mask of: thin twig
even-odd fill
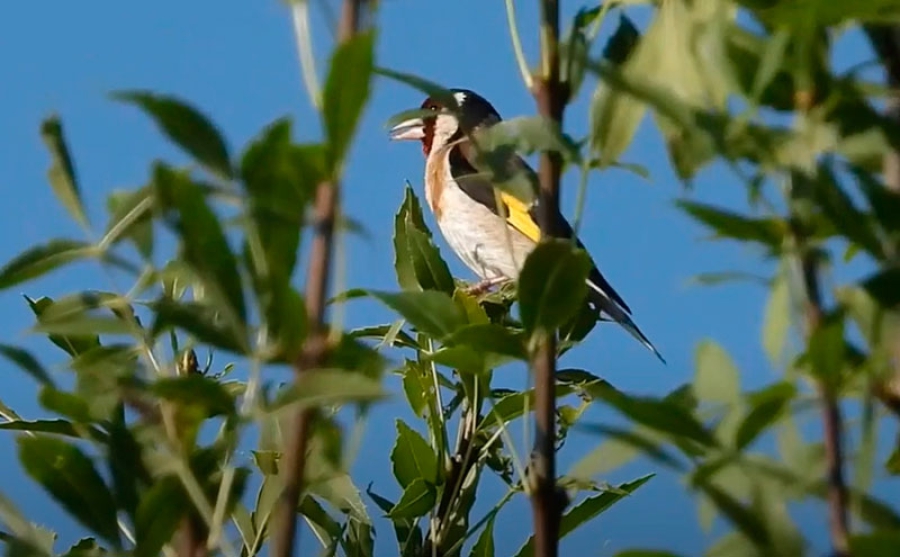
[[[835,557],[845,557],[849,555],[848,494],[843,468],[843,423],[840,406],[832,386],[825,381],[820,381],[819,388],[821,401],[827,474],[830,534]],[[821,326],[824,314],[819,284],[817,256],[813,251],[805,249],[801,262],[806,300],[805,318],[808,338]]]
[[[555,460],[556,416],[555,399],[556,331],[545,331],[536,340],[536,348],[532,361],[535,378],[535,407],[536,431],[530,496],[532,503],[534,526],[535,555],[539,557],[556,557],[558,553],[559,527],[561,509],[557,498]],[[540,115],[555,122],[561,127],[566,95],[560,80],[559,55],[559,5],[557,0],[540,0],[541,17],[540,32],[541,56],[541,75],[534,79],[533,93]],[[540,158],[538,173],[540,189],[539,200],[542,209],[539,223],[543,237],[559,236],[558,223],[562,158],[558,152],[543,152]]]
[[[305,298],[309,332],[300,355],[294,363],[296,381],[298,385],[307,371],[321,366],[325,361],[329,347],[328,328],[324,318],[333,252],[333,239],[340,198],[340,183],[335,180],[321,182],[317,187],[314,212],[315,234],[311,248]],[[292,557],[297,537],[297,509],[301,493],[306,460],[306,454],[314,413],[312,409],[302,408],[296,410],[289,428],[286,432],[284,487],[274,512],[273,531],[271,553],[272,557]],[[352,39],[358,28],[361,7],[365,0],[344,0],[338,32],[338,43],[344,43]]]
[[[505,0],[507,20],[513,49],[521,76],[526,86],[531,89],[533,85],[531,72],[528,66],[528,63],[524,53],[518,29],[514,4],[514,0]]]

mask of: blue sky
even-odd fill
[[[234,153],[277,116],[292,115],[297,139],[318,138],[319,125],[303,90],[287,8],[278,1],[230,2],[161,0],[141,3],[96,2],[7,4],[0,12],[0,64],[6,77],[0,95],[0,183],[5,199],[0,206],[0,260],[5,261],[29,245],[55,237],[81,235],[54,199],[45,180],[47,161],[38,133],[39,120],[54,111],[63,118],[90,214],[98,228],[103,227],[105,198],[112,189],[145,184],[153,157],[184,163],[184,156],[165,142],[142,113],[108,99],[111,90],[144,88],[174,94],[199,106],[221,127]],[[589,369],[629,392],[662,394],[691,379],[694,347],[704,338],[713,338],[728,350],[741,368],[743,387],[758,386],[776,377],[758,343],[765,294],[757,285],[737,284],[714,288],[688,286],[691,276],[704,271],[737,270],[765,273],[772,270],[756,253],[726,244],[699,241],[706,234],[672,205],[685,192],[670,170],[660,138],[647,120],[623,160],[641,163],[651,171],[651,182],[617,169],[592,176],[581,236],[606,276],[633,309],[636,321],[670,362],[666,368],[621,330],[602,326],[562,364]],[[377,57],[380,65],[419,74],[449,86],[472,88],[485,96],[507,117],[533,112],[533,101],[522,86],[509,44],[502,2],[454,1],[452,9],[439,9],[437,2],[383,1]],[[347,285],[395,290],[390,238],[393,215],[402,199],[404,179],[421,188],[422,158],[416,145],[389,143],[383,122],[397,111],[418,106],[421,94],[395,83],[378,80],[352,151],[344,186],[345,211],[365,225],[369,238],[348,238]],[[698,553],[710,540],[697,526],[695,507],[674,478],[661,475],[589,527],[563,542],[565,550],[603,556],[633,545],[667,546],[685,553]],[[59,354],[23,332],[31,317],[19,294],[58,295],[78,288],[109,287],[91,268],[80,266],[19,289],[0,293],[0,339],[32,346],[47,364],[60,363]],[[372,481],[379,492],[397,496],[384,447],[391,442],[395,416],[408,417],[405,403],[400,399],[374,409],[354,472],[361,487]],[[28,514],[57,525],[62,515],[35,485],[25,481],[13,458],[0,459],[5,490]],[[732,177],[718,167],[700,174],[691,197],[740,207],[744,192]],[[508,554],[523,541],[529,508],[523,499],[503,513],[496,527],[498,554]],[[5,385],[0,398],[27,417],[39,416],[33,382],[5,365]],[[346,317],[349,326],[387,322],[391,316],[377,305],[363,301],[348,305]],[[563,472],[598,441],[582,433],[571,438],[560,460]],[[533,61],[536,19],[531,2],[520,2],[520,25]],[[566,119],[576,135],[586,129],[586,89]],[[838,57],[847,62],[869,55],[858,36],[844,41]],[[802,509],[801,522],[814,537],[824,535],[825,516]],[[658,470],[646,462],[602,479],[620,481]],[[386,523],[382,523],[378,555],[391,554],[393,541]],[[521,369],[508,369],[502,383],[524,388],[526,377]],[[77,539],[78,529],[63,521],[60,546]],[[455,275],[472,277],[439,243]],[[320,54],[330,37],[317,20],[316,45]],[[563,204],[572,209],[575,179],[569,175]],[[10,435],[0,435],[0,451],[10,456],[15,449]],[[494,485],[482,495],[480,506],[501,495]],[[613,419],[600,409],[589,416],[594,421]],[[565,3],[570,14],[578,5]]]

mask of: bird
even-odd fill
[[[485,98],[469,89],[453,88],[442,94],[434,94],[425,99],[418,116],[403,120],[390,129],[389,138],[395,141],[420,141],[425,159],[425,198],[443,237],[452,250],[481,280],[473,289],[486,290],[506,282],[517,280],[525,259],[541,240],[540,217],[543,209],[536,196],[529,200],[523,200],[497,187],[490,174],[476,169],[478,150],[471,140],[474,133],[503,121],[498,112]],[[587,279],[589,303],[602,319],[615,321],[665,363],[664,358],[631,318],[631,309],[600,272],[592,259],[591,269]],[[507,162],[515,170],[521,170],[531,181],[536,182],[536,174],[521,157],[513,153]],[[571,240],[575,232],[563,215],[557,210],[557,233]],[[581,241],[575,238],[578,247],[586,250]]]

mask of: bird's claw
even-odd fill
[[[505,283],[509,280],[505,277],[494,277],[496,278],[486,279],[481,281],[465,289],[466,293],[473,296],[478,296],[487,292],[494,287]]]

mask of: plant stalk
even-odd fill
[[[340,200],[340,183],[336,180],[327,180],[317,185],[314,209],[315,236],[312,241],[305,296],[309,332],[300,355],[294,363],[295,383],[299,385],[305,373],[324,364],[329,350],[328,328],[325,320],[327,296],[334,249],[334,231]],[[287,438],[284,457],[284,488],[274,511],[273,531],[271,553],[272,557],[292,557],[297,539],[297,510],[302,491],[307,449],[315,413],[311,408],[301,408],[296,411],[286,432]],[[352,39],[358,29],[361,9],[365,0],[344,0],[338,28],[338,43],[344,43]]]
[[[843,421],[840,406],[832,386],[821,380],[819,386],[821,405],[827,473],[829,517],[829,527],[834,557],[849,557],[848,493],[843,468]],[[801,262],[806,298],[806,307],[805,316],[808,339],[821,325],[824,315],[818,276],[818,266],[815,253],[805,249]]]
[[[556,351],[556,331],[545,331],[537,338],[531,364],[535,378],[535,409],[536,433],[530,480],[534,527],[535,557],[557,557],[561,508],[557,497],[555,455],[556,423],[555,391]],[[566,96],[563,85],[560,81],[559,46],[559,5],[557,0],[540,0],[540,16],[541,74],[533,80],[533,91],[539,114],[561,127]],[[542,237],[559,236],[558,223],[562,158],[558,152],[545,152],[541,154],[538,171],[539,183],[539,202],[542,208],[539,220]]]

